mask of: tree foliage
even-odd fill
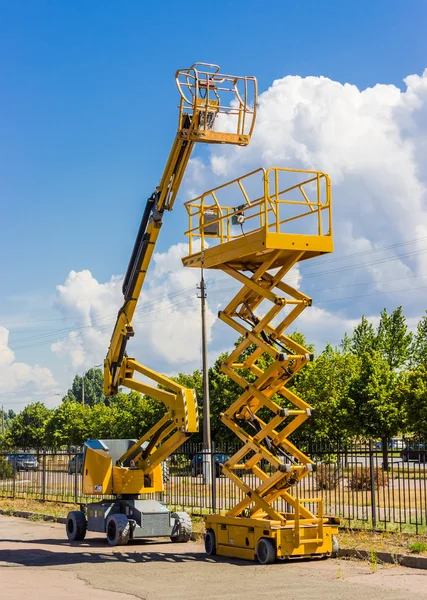
[[[401,306],[390,313],[383,309],[377,331],[364,315],[350,336],[346,334],[339,347],[334,348],[329,344],[293,377],[288,385],[314,408],[314,415],[292,435],[298,438],[345,440],[357,436],[385,439],[406,432],[427,436],[427,313],[420,321],[414,338],[408,328]],[[165,406],[152,398],[133,391],[106,398],[103,392],[103,374],[101,369],[92,368],[85,375],[85,403],[82,405],[82,377],[76,375],[66,396],[57,408],[50,410],[40,403],[30,404],[16,416],[12,411],[5,413],[6,432],[0,441],[0,445],[25,449],[29,448],[73,446],[80,446],[87,438],[139,438],[164,415]],[[243,388],[221,371],[228,354],[224,352],[209,370],[212,441],[218,442],[236,441],[236,436],[221,422],[221,416],[243,392]],[[174,379],[184,386],[195,389],[200,413],[203,419],[203,396],[202,375],[199,369],[191,373],[179,373]],[[291,338],[312,354],[315,350],[300,332],[294,332]],[[264,353],[257,360],[256,365],[265,371],[274,359]],[[248,382],[255,382],[256,376],[246,368],[238,371]],[[287,401],[277,393],[273,399],[283,406],[288,406]],[[253,351],[252,345],[238,361],[242,362]],[[202,431],[193,437],[193,441],[202,441]]]

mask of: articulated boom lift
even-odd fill
[[[206,553],[252,559],[257,558],[263,565],[280,558],[305,555],[331,555],[337,551],[336,536],[339,519],[323,515],[322,499],[317,497],[299,497],[299,482],[314,469],[313,461],[292,443],[288,437],[311,416],[311,407],[292,391],[292,379],[312,357],[306,349],[287,335],[287,329],[312,302],[310,298],[284,280],[292,268],[301,261],[333,251],[330,179],[325,173],[275,168],[258,170],[208,192],[186,204],[189,217],[189,255],[183,259],[184,266],[208,269],[220,269],[243,286],[218,316],[241,336],[235,349],[222,365],[222,371],[242,388],[242,394],[221,416],[222,422],[240,438],[243,447],[223,465],[222,471],[241,491],[242,499],[226,514],[206,516]],[[193,247],[195,239],[201,242],[201,249]]]
[[[103,500],[88,505],[86,514],[82,511],[73,511],[67,518],[67,533],[70,540],[83,539],[87,529],[106,533],[110,545],[123,544],[133,537],[171,536],[175,541],[188,541],[191,534],[191,520],[186,513],[170,513],[165,505],[153,500],[140,500],[139,495],[163,491],[162,462],[193,433],[198,431],[198,415],[195,393],[127,356],[126,350],[127,342],[134,334],[132,321],[160,231],[164,214],[172,209],[195,143],[248,145],[256,117],[257,85],[254,77],[240,77],[221,74],[218,66],[197,62],[189,69],[179,70],[176,74],[176,81],[180,96],[178,130],[160,184],[148,198],[123,284],[123,304],[119,311],[104,365],[104,387],[106,396],[115,395],[121,386],[147,394],[162,402],[168,411],[140,440],[89,440],[85,445],[83,480],[83,492],[90,495],[113,496],[115,500]],[[135,372],[152,381],[154,385],[134,379]]]

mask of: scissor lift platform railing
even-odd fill
[[[319,498],[300,499],[290,491],[313,469],[313,461],[295,446],[288,437],[311,416],[311,407],[287,385],[300,369],[313,358],[309,351],[287,334],[286,330],[311,302],[310,298],[284,280],[294,265],[301,261],[333,251],[331,216],[331,193],[329,176],[318,172],[273,168],[268,170],[260,169],[207,192],[186,204],[190,223],[187,233],[190,239],[189,255],[183,259],[184,266],[221,269],[244,286],[217,316],[236,331],[240,337],[235,349],[222,364],[221,370],[242,388],[242,394],[221,416],[222,421],[241,439],[242,448],[223,465],[223,473],[244,493],[244,498],[224,515],[211,515],[206,518],[206,550],[226,555],[271,562],[272,557],[313,554],[330,555],[333,551],[333,537],[337,530],[337,518],[323,515],[323,505]],[[252,488],[239,474],[245,470],[253,473],[260,484]],[[290,513],[279,510],[281,500],[290,508]],[[318,506],[317,514],[306,505]]]

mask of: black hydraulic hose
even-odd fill
[[[154,192],[147,200],[141,222],[127,269],[122,288],[123,294],[128,301],[129,297],[129,292],[133,292],[133,288],[130,284],[135,278],[136,264],[140,262],[139,258],[141,257],[141,250],[145,240],[144,239],[150,216],[158,197],[158,193]]]

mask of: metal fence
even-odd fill
[[[383,468],[384,453],[376,441],[354,444],[299,444],[316,462],[316,469],[299,483],[293,493],[300,497],[322,497],[326,514],[340,516],[344,525],[380,530],[394,530],[419,532],[427,529],[427,493],[426,468],[427,452],[425,443],[412,441],[393,443],[388,451],[388,466]],[[243,498],[243,492],[221,474],[221,464],[238,449],[237,445],[214,446],[210,454],[204,454],[200,444],[187,444],[169,458],[165,473],[165,490],[164,499],[169,505],[200,515],[228,510]],[[82,495],[82,477],[79,463],[70,452],[45,450],[32,453],[38,463],[27,468],[17,452],[0,454],[0,497],[33,498],[45,501],[84,503],[92,499]],[[242,476],[248,485],[255,488],[258,483],[254,475],[247,473]],[[286,511],[288,507],[279,503],[278,509]]]

